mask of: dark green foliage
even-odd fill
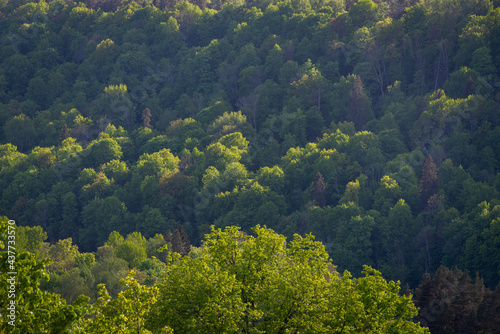
[[[165,241],[171,244],[171,251],[178,253],[182,256],[185,256],[189,254],[191,250],[191,244],[188,236],[184,230],[181,224],[178,224],[173,231],[167,230],[165,237]]]
[[[116,296],[129,267],[139,268],[137,279],[155,283],[158,266],[145,261],[153,256],[167,263],[167,251],[157,253],[155,247],[195,257],[201,253],[192,252],[212,225],[219,227],[238,225],[246,232],[259,223],[286,235],[311,232],[324,242],[335,263],[358,274],[365,263],[374,266],[390,278],[417,286],[423,273],[436,271],[441,264],[479,274],[491,290],[499,283],[498,210],[500,195],[500,118],[499,114],[500,12],[490,0],[380,2],[361,1],[192,1],[162,0],[149,2],[105,1],[32,3],[0,0],[0,210],[22,225],[34,244],[22,244],[39,257],[48,252],[33,226],[41,226],[52,244],[71,238],[83,252],[97,252],[95,265],[60,261],[49,270],[63,267],[45,287],[75,301],[77,291],[97,299],[96,283],[106,282],[111,295]],[[464,314],[469,331],[494,329],[495,317],[489,322]],[[125,238],[100,248],[114,230]],[[451,317],[445,317],[439,328],[456,325]],[[493,293],[484,293],[485,304],[494,306]],[[142,236],[124,237],[137,230]]]
[[[428,207],[430,198],[434,195],[438,193],[438,172],[436,164],[435,164],[431,155],[429,155],[423,165],[422,170],[422,176],[420,180],[420,193],[421,209],[427,209]]]

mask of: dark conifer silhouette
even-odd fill
[[[148,109],[150,108],[146,108],[142,113],[142,115],[143,127],[152,129],[152,127],[150,123],[151,119],[151,115],[152,115],[150,110]]]
[[[66,123],[65,123],[61,129],[60,138],[59,142],[60,141],[61,142],[68,138],[70,136],[69,131],[69,129]]]
[[[482,326],[478,320],[479,310],[488,291],[485,287],[481,278],[477,276],[473,284],[467,272],[463,272],[459,269],[451,270],[445,267],[439,267],[432,279],[429,274],[424,274],[421,284],[416,288],[414,298],[415,305],[420,308],[419,314],[415,320],[429,327],[431,333],[479,333]]]
[[[424,163],[422,170],[422,176],[420,180],[420,194],[421,208],[423,209],[427,208],[429,199],[434,195],[437,194],[439,189],[437,175],[438,169],[431,155],[429,155]]]
[[[326,196],[327,192],[326,190],[327,186],[322,175],[319,171],[316,175],[314,180],[312,184],[311,195],[313,199],[314,204],[320,207],[324,207],[326,204]]]
[[[191,245],[188,236],[184,230],[181,224],[178,224],[177,227],[178,232],[179,230],[180,240],[181,238],[182,251],[181,255],[188,255],[191,250]]]
[[[171,251],[178,253],[183,256],[188,255],[191,250],[191,245],[188,237],[183,228],[181,224],[178,224],[175,230],[172,233],[169,229],[164,235],[165,241],[171,243]]]
[[[355,79],[354,83],[349,95],[348,110],[347,120],[353,122],[355,126],[356,130],[361,130],[367,121],[368,107],[369,102],[367,97],[364,92],[363,84],[359,75]]]

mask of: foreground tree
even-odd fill
[[[418,313],[409,296],[398,296],[399,283],[385,281],[377,271],[369,267],[365,267],[363,278],[353,279],[347,271],[343,275],[339,275],[330,261],[323,245],[311,235],[304,237],[297,235],[287,245],[286,238],[265,227],[256,226],[253,230],[257,236],[248,236],[237,227],[226,227],[224,231],[212,227],[212,232],[206,236],[204,247],[182,258],[178,255],[172,258],[164,278],[159,284],[159,295],[148,318],[149,329],[153,331],[169,326],[177,333],[256,333],[260,332],[273,333],[299,332],[304,333],[427,333],[428,331],[410,320]]]
[[[40,290],[39,285],[41,280],[49,278],[45,268],[51,261],[47,260],[37,261],[32,253],[26,252],[19,253],[15,248],[15,240],[16,227],[12,220],[10,221],[5,217],[0,217],[0,292],[2,296],[0,303],[1,314],[0,319],[0,333],[68,333],[70,327],[74,321],[82,317],[86,312],[88,297],[81,296],[72,305],[68,305],[64,299],[59,295]],[[12,311],[12,302],[16,308]]]
[[[95,316],[87,319],[82,319],[73,327],[73,333],[101,333],[105,334],[126,333],[137,333],[146,334],[151,332],[145,328],[145,318],[149,311],[151,305],[155,302],[158,291],[157,287],[148,287],[140,285],[134,277],[136,271],[131,271],[129,275],[120,282],[124,289],[116,299],[112,299],[106,288],[103,284],[99,285],[99,292],[100,296],[90,309]],[[172,333],[171,329],[164,327],[154,333]]]

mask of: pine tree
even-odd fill
[[[182,241],[179,229],[176,228],[173,232],[172,235],[171,241],[172,247],[172,251],[180,254],[183,255],[184,251],[183,253]]]
[[[191,250],[191,245],[188,236],[184,230],[181,224],[177,224],[177,229],[179,232],[180,237],[181,241],[182,249],[180,253],[182,255],[188,255]]]
[[[359,75],[355,77],[354,83],[349,95],[348,110],[347,120],[353,122],[355,126],[356,130],[361,130],[367,121],[368,115],[369,101],[366,95],[365,96],[363,85]]]
[[[322,208],[326,205],[326,196],[327,192],[326,190],[327,186],[322,175],[319,171],[316,175],[314,180],[312,184],[311,195],[313,199],[314,204]]]
[[[171,251],[178,253],[183,256],[188,255],[191,250],[191,245],[188,236],[184,230],[181,224],[178,224],[176,228],[172,233],[169,229],[165,234],[164,238],[167,243],[171,243]]]
[[[143,126],[144,128],[148,128],[152,129],[152,127],[150,123],[151,119],[151,115],[152,115],[150,110],[148,109],[150,108],[146,108],[142,113]]]
[[[478,316],[479,326],[477,332],[490,333],[495,333],[500,327],[500,283],[494,291],[487,290],[485,298],[482,303],[478,309]]]
[[[437,194],[439,189],[437,175],[438,169],[431,155],[429,155],[424,163],[422,170],[422,176],[420,180],[420,198],[422,210],[423,209],[427,208],[429,199],[434,195]]]
[[[473,284],[467,272],[463,272],[459,269],[451,270],[445,267],[439,267],[431,280],[429,273],[424,275],[421,284],[416,288],[414,297],[415,305],[420,308],[419,314],[415,320],[429,327],[431,333],[478,333],[478,311],[484,299],[487,292],[482,280],[477,276]]]

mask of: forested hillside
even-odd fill
[[[335,266],[325,271],[358,289],[344,269],[360,279],[381,275],[364,264],[376,269],[388,280],[400,281],[421,311],[416,319],[436,333],[455,333],[470,330],[491,333],[500,325],[500,250],[500,14],[499,0],[388,0],[206,1],[148,0],[135,2],[107,0],[35,2],[0,0],[0,213],[17,223],[19,249],[33,253],[33,264],[50,257],[54,262],[46,267],[53,279],[41,282],[42,290],[59,294],[72,304],[81,293],[110,307],[99,298],[97,283],[104,283],[114,298],[121,289],[118,283],[134,267],[140,286],[127,277],[127,287],[146,294],[172,293],[181,286],[160,277],[177,266],[191,267],[193,283],[206,271],[225,264],[207,249],[205,234],[232,233],[234,240],[265,232],[254,226],[265,226],[293,241],[311,232],[322,245]],[[279,325],[258,318],[271,309],[246,309],[249,295],[240,300],[227,301],[236,315],[241,306],[258,330],[279,333]],[[249,283],[234,268],[212,283],[221,294]],[[306,327],[286,325],[318,332],[340,326],[308,314]],[[165,325],[177,332],[193,332],[198,323],[183,327],[172,320],[144,325],[154,332]],[[214,332],[237,332],[242,320],[226,314],[228,322]],[[290,271],[308,261],[294,259]],[[229,226],[238,226],[244,232],[239,238]],[[260,303],[272,303],[260,289]],[[179,253],[184,258],[175,260],[167,250]],[[333,301],[329,295],[322,307]]]

